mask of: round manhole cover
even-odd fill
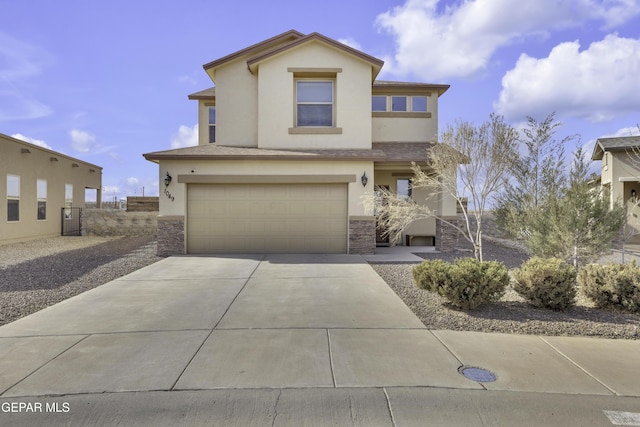
[[[476,367],[464,367],[464,366],[459,369],[459,372],[467,378],[474,381],[481,382],[492,382],[496,381],[496,376],[491,372],[485,369],[480,368]]]

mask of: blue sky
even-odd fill
[[[213,86],[201,65],[293,28],[304,33],[319,32],[386,61],[379,79],[451,84],[451,89],[440,98],[440,129],[460,118],[479,124],[496,111],[517,127],[530,115],[541,120],[554,110],[564,124],[557,136],[578,134],[589,153],[598,137],[638,134],[640,119],[640,0],[351,0],[312,2],[285,0],[258,1],[168,0],[156,1],[86,0],[0,0],[0,132],[103,166],[103,201],[132,195],[158,195],[157,165],[143,159],[142,153],[195,144],[198,105],[186,95]]]

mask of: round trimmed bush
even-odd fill
[[[513,270],[514,289],[531,304],[536,307],[548,308],[554,310],[565,310],[575,304],[576,290],[576,273],[574,268],[559,258],[546,258],[534,257],[525,262],[521,267]]]
[[[435,260],[427,260],[413,267],[412,271],[413,277],[417,287],[432,292],[437,292],[438,286],[447,281],[451,266],[452,265],[442,260],[437,259]]]
[[[490,261],[481,262],[473,258],[463,258],[456,260],[449,272],[449,280],[438,288],[438,293],[449,300],[452,305],[463,310],[471,310],[486,302],[499,300],[504,294],[506,287],[509,283],[509,277],[507,268],[502,262]]]
[[[580,270],[577,277],[578,283],[587,297],[594,301],[597,307],[620,307],[632,312],[640,312],[640,268],[634,262],[630,264],[618,264],[610,263],[606,265],[593,264],[587,265]]]
[[[452,306],[464,310],[471,310],[488,301],[497,301],[504,293],[505,289],[509,282],[508,270],[504,264],[499,262],[480,262],[472,258],[457,259],[454,265],[441,260],[428,260],[414,267],[412,271],[417,287],[432,292],[436,292],[448,300]]]

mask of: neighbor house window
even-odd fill
[[[37,220],[46,220],[46,211],[47,189],[47,180],[37,180]]]
[[[72,212],[71,208],[73,205],[73,185],[71,184],[65,184],[65,218],[70,219],[72,216]]]
[[[7,175],[7,221],[19,221],[19,216],[20,208],[19,210],[20,200],[20,177],[15,175]]]
[[[333,127],[334,121],[334,86],[332,80],[296,80],[296,127]]]
[[[216,141],[216,112],[215,107],[210,107],[209,106],[208,111],[209,137],[209,143],[215,143]]]

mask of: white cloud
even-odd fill
[[[603,136],[603,138],[606,137],[617,137],[636,136],[640,136],[640,129],[639,125],[634,125],[636,126],[633,126],[622,128],[616,131],[615,133],[608,135]]]
[[[140,181],[139,180],[138,178],[134,177],[130,177],[126,179],[127,185],[134,186],[138,185]]]
[[[88,133],[88,132],[76,129],[72,129],[69,133],[72,141],[72,145],[73,149],[77,151],[82,153],[86,153],[90,151],[94,147],[95,139],[96,139],[95,135]]]
[[[577,41],[560,44],[553,48],[548,57],[539,59],[522,54],[513,69],[507,72],[502,80],[502,89],[498,101],[493,105],[497,112],[510,119],[516,120],[528,116],[541,116],[557,110],[558,114],[588,119],[593,122],[607,121],[620,114],[640,110],[640,40],[623,38],[613,34],[607,36],[601,41],[592,43],[586,50],[580,51],[580,45]]]
[[[174,136],[171,142],[171,148],[175,149],[198,145],[198,138],[199,128],[198,123],[192,127],[182,125],[179,127],[178,134]]]
[[[362,50],[361,44],[351,37],[345,37],[347,38],[342,38],[338,39],[339,42],[353,48],[358,50]]]
[[[609,0],[603,3],[597,0],[576,0],[559,2],[555,0],[520,0],[516,3],[511,0],[469,0],[441,7],[438,0],[407,0],[404,4],[377,16],[377,24],[380,29],[391,34],[396,39],[396,49],[394,59],[390,65],[394,74],[419,76],[430,81],[438,81],[446,78],[474,76],[486,69],[495,51],[501,47],[509,45],[530,37],[546,37],[550,32],[578,26],[591,21],[600,21],[608,28],[621,24],[640,13],[640,6],[636,0]]]
[[[42,140],[39,140],[34,138],[28,137],[19,133],[11,135],[12,137],[47,149],[53,150],[53,148],[47,144],[47,143]]]

